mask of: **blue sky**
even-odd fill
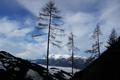
[[[41,8],[48,0],[0,0],[0,50],[4,50],[9,52],[16,56],[23,58],[29,59],[44,58],[42,57],[46,56],[46,40],[44,37],[34,38],[34,39],[30,36],[34,33],[32,32],[36,33],[34,26],[36,26],[38,21],[37,22],[37,18]],[[67,35],[72,31],[76,36],[75,38],[75,42],[76,46],[80,48],[80,49],[79,53],[76,53],[76,55],[83,56],[89,56],[83,52],[85,51],[85,50],[90,48],[91,45],[93,41],[90,37],[92,33],[92,32],[96,26],[97,23],[99,23],[101,27],[103,34],[101,37],[101,41],[105,43],[102,45],[102,49],[104,49],[106,44],[106,41],[110,32],[112,28],[115,28],[117,31],[119,35],[120,33],[120,7],[120,0],[55,0],[56,4],[61,11],[61,15],[65,18],[64,19],[65,24],[63,25],[65,29]],[[51,45],[51,54],[62,55],[70,55],[70,54],[65,46],[61,49],[55,48],[55,47]],[[65,37],[61,39],[66,43],[67,41],[67,36],[65,36]]]

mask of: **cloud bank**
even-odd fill
[[[63,14],[65,24],[63,25],[65,28],[66,33],[68,36],[71,31],[74,33],[75,37],[75,45],[80,48],[80,52],[75,54],[77,55],[86,56],[88,55],[84,53],[85,50],[90,48],[92,41],[92,40],[90,37],[91,34],[98,23],[100,24],[103,35],[102,34],[101,41],[105,43],[103,45],[102,47],[103,49],[106,44],[106,42],[112,28],[115,28],[117,31],[119,35],[120,33],[120,9],[120,4],[119,6],[120,0],[70,0],[63,0],[65,1],[59,0],[55,0],[56,4],[61,11],[62,16]],[[33,20],[32,22],[32,17],[27,17],[23,18],[26,19],[23,24],[15,19],[16,20],[11,20],[5,17],[5,16],[2,18],[0,18],[0,49],[8,51],[19,57],[26,58],[41,58],[46,55],[46,43],[45,39],[41,37],[39,38],[32,39],[30,33],[32,33],[34,25],[35,27],[36,25]],[[23,8],[31,14],[37,18],[41,8],[48,0],[17,0],[17,3]],[[58,49],[54,47],[52,48],[51,49],[51,53],[60,54],[70,54],[67,49],[67,47],[63,47],[63,49]],[[64,43],[68,42],[67,41],[67,37],[66,35],[64,39]],[[23,26],[25,27],[20,27]]]

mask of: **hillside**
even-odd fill
[[[33,63],[28,62],[30,61],[24,60],[20,58],[15,57],[8,53],[4,51],[0,51],[0,80],[47,80],[47,73],[46,68],[43,67]],[[70,74],[62,70],[60,70],[56,68],[53,68],[48,71],[50,71],[49,76],[48,75],[49,80],[70,80],[68,79],[72,76]]]
[[[76,73],[72,79],[73,80],[120,80],[120,61],[119,63],[120,59],[120,37],[117,42],[109,47],[108,48],[104,53],[103,51],[103,54],[97,59],[87,67],[83,70],[79,72]]]

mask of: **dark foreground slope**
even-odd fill
[[[110,47],[97,59],[87,67],[83,70],[81,72],[77,72],[74,76],[72,80],[120,80],[120,37],[117,42]]]
[[[20,58],[15,57],[8,53],[4,51],[0,51],[0,80],[68,80],[70,76],[70,74],[65,72],[61,70],[56,70],[56,73],[54,68],[52,72],[54,73],[49,73],[49,75],[47,79],[47,75],[46,71],[47,72],[46,68],[43,67],[33,63],[28,62],[30,61],[24,60]],[[67,77],[65,76],[69,76]]]

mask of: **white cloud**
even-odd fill
[[[11,36],[16,37],[23,37],[24,36],[25,37],[27,33],[31,32],[32,30],[29,28],[26,28],[22,29],[17,29],[10,33]]]
[[[104,29],[104,31],[107,35],[109,31],[110,32],[112,28],[114,28],[119,29],[120,27],[119,18],[120,20],[120,4],[119,6],[120,1],[118,0],[110,0],[112,1],[107,1],[104,7],[101,11],[101,15],[99,19],[100,22],[103,22],[102,26],[103,24],[104,28],[103,26]]]
[[[28,33],[32,31],[33,30],[29,27],[30,28],[21,28],[21,24],[20,26],[21,23],[16,21],[10,20],[7,18],[1,18],[0,21],[0,34],[2,34],[6,36],[7,37],[25,37],[27,34]]]
[[[19,3],[32,13],[36,16],[38,15],[41,8],[41,6],[45,4],[46,0],[17,0]]]
[[[76,35],[75,39],[76,45],[77,46],[80,48],[80,55],[84,55],[84,51],[90,47],[91,45],[90,35],[96,26],[97,23],[100,22],[100,24],[103,34],[104,34],[101,40],[104,42],[105,42],[110,32],[113,27],[117,29],[117,31],[120,31],[120,25],[119,21],[120,17],[120,11],[119,0],[78,0],[72,0],[74,1],[66,0],[63,1],[59,0],[55,0],[57,4],[58,7],[63,11],[64,19],[65,23],[64,26],[66,30],[66,34],[70,33],[71,31]],[[15,52],[17,57],[18,56],[24,58],[38,58],[46,55],[46,44],[45,39],[40,37],[41,38],[35,38],[36,41],[40,42],[39,44],[31,43],[26,41],[20,42],[15,42],[10,39],[0,39],[0,45],[1,49],[4,49],[13,52]],[[19,29],[20,27],[20,23],[12,20],[8,20],[7,18],[4,18],[0,19],[0,34],[3,34],[7,36],[8,37],[13,37],[11,38],[18,37],[16,38],[22,37],[26,37],[27,33],[28,33],[33,30],[32,29],[27,27],[25,28]],[[17,0],[20,4],[36,16],[38,16],[40,9],[48,0]],[[64,47],[64,48],[60,50],[54,47],[50,49],[55,53],[62,54],[68,53],[67,48],[68,47]],[[26,19],[25,24],[27,24],[27,26],[31,26],[31,22],[32,23],[30,19]],[[67,35],[64,40],[64,43],[68,42],[67,41]],[[92,10],[94,11],[88,12],[86,11]],[[92,9],[94,8],[97,8],[97,10]],[[19,45],[19,49],[18,47]],[[16,48],[17,46],[17,50]]]
[[[24,51],[24,47],[23,49],[19,43],[9,39],[4,38],[0,38],[0,50],[8,51],[9,52],[13,54],[17,54],[16,53]]]
[[[8,34],[14,30],[15,30],[19,27],[17,22],[13,21],[13,22],[7,19],[8,18],[3,18],[1,19],[0,20],[0,33],[7,34]]]
[[[10,20],[7,18],[1,18],[0,21],[0,25],[1,23],[0,28],[0,35],[1,33],[0,38],[0,50],[8,51],[9,52],[19,57],[26,58],[33,58],[38,57],[38,53],[41,53],[47,50],[42,49],[44,48],[42,43],[42,45],[40,44],[35,44],[31,42],[32,43],[25,41],[27,40],[23,40],[27,37],[27,34],[32,31],[32,28],[30,27],[26,27],[26,24],[25,26],[24,24],[25,28],[21,28],[20,24],[21,24],[20,22],[12,20]],[[34,55],[35,53],[35,57]],[[42,48],[39,48],[40,47]]]
[[[72,31],[74,33],[75,37],[76,46],[78,46],[81,50],[82,48],[82,50],[87,48],[90,42],[91,41],[87,41],[90,39],[89,35],[93,30],[96,25],[97,21],[96,22],[96,17],[92,14],[79,12],[79,13],[67,15],[65,19],[66,23],[65,25],[66,31],[66,33],[70,33]]]
[[[66,15],[65,20],[65,24],[66,22],[65,27],[66,28],[67,26],[67,29],[65,30],[69,31],[73,31],[75,35],[81,37],[85,34],[86,34],[86,31],[88,33],[90,28],[91,29],[92,29],[94,24],[97,24],[96,23],[95,19],[96,21],[96,19],[94,15],[87,13],[79,12],[75,14],[72,14]],[[93,22],[94,20],[94,23]]]
[[[11,40],[7,39],[0,38],[0,50],[3,50],[8,52],[16,56],[16,57],[20,57],[26,59],[30,59],[43,58],[46,54],[46,52],[45,45],[41,44],[37,44],[25,42],[15,42]]]
[[[31,59],[42,58],[46,56],[46,49],[44,44],[46,43],[41,44],[27,43],[22,44],[24,43],[20,44],[23,46],[20,48],[24,48],[25,50],[21,52],[16,54],[16,56],[23,58]]]
[[[80,10],[84,10],[82,8],[86,9],[87,12],[88,9],[86,8],[92,7],[92,5],[94,5],[99,1],[95,0],[83,0],[85,1],[81,0],[73,0],[75,1],[71,0],[72,1],[68,0],[63,0],[65,1],[58,0],[54,0],[59,9],[63,11],[64,12],[79,12]],[[49,0],[17,0],[19,3],[32,13],[36,16],[38,16],[39,12],[41,9]]]
[[[56,0],[56,3],[59,8],[63,10],[63,12],[67,12],[65,13],[64,14],[65,24],[64,26],[66,30],[66,32],[67,34],[71,32],[72,31],[76,36],[76,43],[80,43],[76,45],[79,46],[80,49],[84,50],[90,47],[87,46],[90,46],[91,41],[88,40],[90,40],[89,35],[90,34],[91,34],[93,30],[96,26],[97,23],[103,21],[107,22],[103,24],[102,23],[101,28],[103,33],[106,34],[106,33],[109,34],[112,28],[115,24],[118,24],[118,20],[119,21],[117,17],[118,17],[118,13],[116,12],[117,15],[113,15],[114,13],[112,12],[117,11],[114,9],[119,7],[117,5],[114,5],[116,7],[113,7],[113,1],[112,0],[110,1],[105,1],[107,4],[105,5],[106,4],[101,4],[102,3],[105,2],[102,0],[101,2],[100,1],[92,0],[93,1],[89,0],[76,0],[72,1],[66,0],[67,1]],[[31,3],[30,1],[26,0],[26,1],[19,2],[22,3],[26,8],[26,9],[30,10],[34,15],[38,15],[39,12],[42,5],[44,5],[47,1],[48,0],[40,1],[38,0],[34,1],[30,0],[33,2]],[[81,7],[83,8],[86,6],[79,6],[83,4],[88,4],[89,2],[88,9],[91,9],[89,5],[94,5],[99,8],[99,13],[101,10],[100,17],[96,16],[97,15],[93,13],[81,12]],[[104,7],[99,7],[101,6],[97,5],[97,3],[99,4],[98,2],[100,2],[100,5]],[[64,40],[64,42],[68,41],[66,39],[65,41],[66,37]],[[106,36],[109,36],[107,35],[103,37],[106,38]],[[116,4],[116,2],[114,2],[114,4]],[[67,49],[66,47],[65,51]],[[77,13],[76,11],[77,9]],[[112,27],[110,27],[111,25]],[[33,7],[30,7],[31,6]],[[74,11],[76,12],[73,12]]]
[[[30,27],[26,27],[25,23],[26,24],[29,25],[29,21],[25,22],[24,26],[25,26],[25,28],[23,27],[22,29],[20,25],[21,23],[17,21],[10,20],[7,18],[1,18],[0,21],[0,34],[3,34],[1,35],[0,36],[0,50],[4,50],[10,52],[10,53],[15,55],[15,56],[27,59],[29,58],[29,59],[33,58],[31,59],[38,58],[42,58],[46,56],[46,47],[47,49],[46,40],[44,38],[40,37],[33,39],[35,40],[39,42],[40,43],[35,43],[31,41],[31,42],[26,41],[25,38],[27,38],[27,34],[32,31],[32,28]],[[2,36],[5,35],[5,38]]]
[[[95,26],[97,21],[96,20],[95,16],[92,14],[87,13],[83,12],[80,11],[81,6],[79,5],[85,3],[86,4],[90,3],[88,4],[92,5],[96,3],[96,0],[84,0],[86,1],[80,0],[71,1],[67,0],[63,1],[59,0],[55,0],[58,7],[59,8],[63,11],[64,15],[63,13],[65,21],[65,23],[64,28],[65,26],[66,32],[67,34],[71,32],[72,30],[76,36],[76,40],[78,41],[75,41],[80,43],[76,45],[83,49],[87,47],[85,46],[89,46],[86,44],[84,44],[85,40],[87,44],[88,40],[90,38],[86,37],[85,39],[85,36],[91,32],[90,29],[91,31],[94,27],[92,26]],[[31,11],[34,15],[38,15],[39,12],[41,7],[43,6],[41,5],[43,5],[49,0],[34,0],[36,1],[30,0],[18,0],[20,4],[21,4],[27,9]],[[64,48],[63,54],[67,51],[67,47],[65,50]],[[63,38],[64,42],[64,44],[67,40],[66,41],[67,36],[64,40]],[[77,10],[77,13],[74,13],[76,12]],[[75,12],[73,12],[74,10]],[[38,38],[37,40],[39,40]],[[52,51],[54,51],[53,49]],[[70,12],[72,13],[69,13]]]

